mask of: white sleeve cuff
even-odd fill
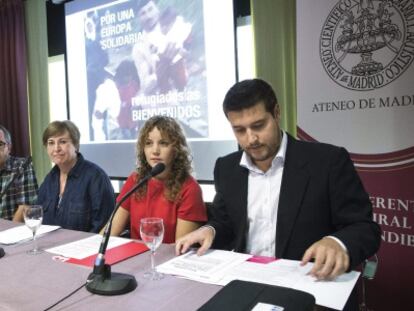
[[[347,254],[348,252],[347,247],[345,245],[341,240],[333,236],[329,235],[330,236],[325,236],[326,238],[330,238],[336,241],[343,249]]]
[[[212,230],[213,234],[213,240],[214,240],[216,233],[216,231],[214,227],[210,225],[205,225],[201,227],[200,226],[200,230],[202,228],[210,228]]]

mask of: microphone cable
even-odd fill
[[[85,287],[88,282],[85,282],[85,283],[81,285],[81,286],[74,290],[66,296],[61,299],[52,305],[43,310],[43,311],[47,311],[50,310],[57,305],[73,295],[77,292],[84,287]]]
[[[164,171],[165,167],[165,163],[159,163],[153,167],[149,175],[145,177],[136,185],[122,197],[120,201],[117,203],[115,208],[111,215],[104,232],[98,255],[95,260],[93,271],[89,276],[86,282],[76,289],[52,305],[42,311],[48,311],[71,296],[90,283],[94,281],[95,273],[104,273],[98,270],[104,269],[105,265],[105,260],[104,256],[108,242],[111,229],[112,221],[116,211],[122,203],[124,201],[140,186],[145,183],[149,179],[157,175]],[[134,290],[136,286],[136,282],[134,277],[135,287],[133,288]],[[91,291],[87,286],[86,289]],[[94,291],[91,292],[95,293]]]

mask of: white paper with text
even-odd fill
[[[70,258],[81,259],[97,254],[102,240],[102,236],[98,234],[87,238],[65,244],[45,250],[48,252],[60,255],[66,257]],[[131,242],[131,240],[123,238],[110,236],[108,244],[107,249],[111,249],[111,248]]]
[[[157,267],[157,271],[187,278],[192,280],[224,286],[233,280],[241,280],[286,287],[303,291],[314,295],[316,300],[316,304],[338,310],[342,310],[361,272],[352,271],[342,275],[331,281],[320,281],[307,274],[312,269],[313,263],[309,263],[304,266],[300,266],[300,261],[280,259],[266,263],[261,263],[245,261],[253,256],[232,252],[215,250],[211,250],[202,256],[199,256],[193,251],[172,259]]]
[[[8,245],[27,241],[32,240],[33,236],[32,230],[25,225],[20,226],[5,230],[0,232],[0,244],[4,244]],[[59,226],[41,225],[36,233],[36,238],[42,235],[60,228]]]

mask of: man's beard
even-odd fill
[[[245,150],[253,162],[258,161],[264,161],[270,158],[273,158],[276,154],[278,149],[276,145],[275,146],[271,146],[264,144],[257,144],[247,147]],[[254,151],[257,150],[257,152]]]

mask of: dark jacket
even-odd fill
[[[350,258],[350,269],[354,268],[377,251],[380,244],[380,228],[372,219],[372,205],[350,158],[348,153],[345,149],[326,144],[297,141],[288,134],[288,140],[278,210],[276,234],[276,257],[296,260],[300,260],[308,247],[325,236],[330,235],[335,236],[343,242],[348,250]],[[209,210],[209,224],[215,228],[216,233],[213,248],[233,249],[239,252],[244,252],[246,245],[246,235],[248,231],[247,212],[248,170],[238,165],[243,151],[239,151],[218,159],[215,167],[214,174],[216,193],[212,206]]]
[[[109,178],[103,170],[95,164],[84,159],[79,152],[77,162],[68,175],[64,192],[61,200],[59,197],[59,180],[60,172],[59,167],[55,165],[46,177],[39,189],[38,204],[43,205],[44,213],[43,224],[54,225],[58,225],[64,228],[68,229],[93,232],[97,233],[106,223],[114,208],[114,192]]]

